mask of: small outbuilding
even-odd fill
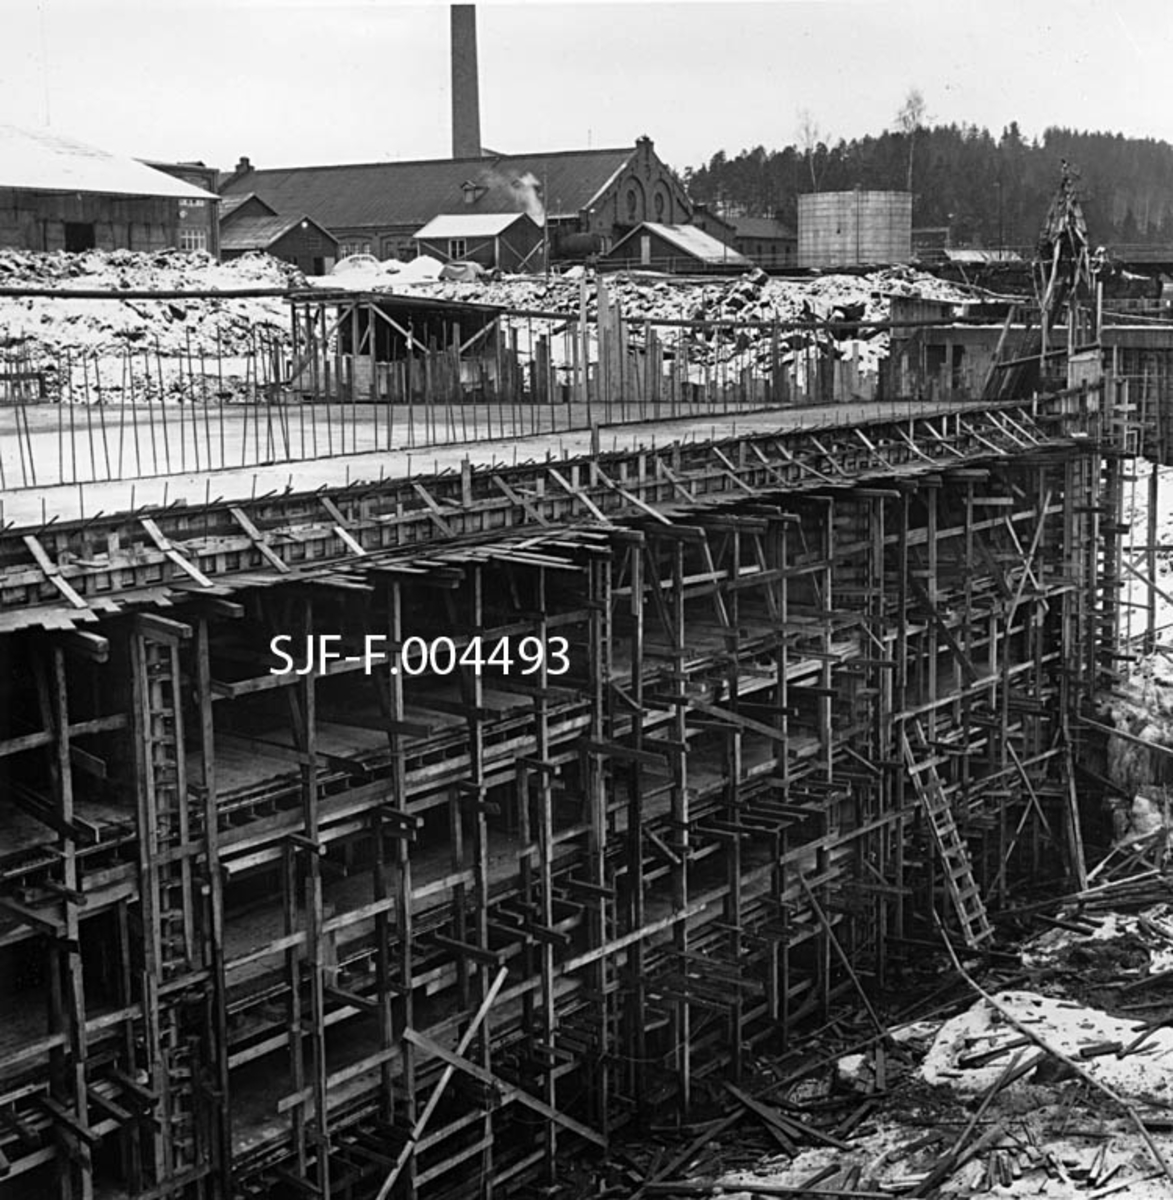
[[[679,274],[741,272],[751,267],[750,261],[731,246],[693,225],[672,225],[644,221],[610,250],[601,261],[602,265],[617,268],[643,267],[647,269]]]
[[[329,273],[338,257],[338,241],[332,234],[307,215],[240,215],[240,208],[230,219],[221,223],[221,257],[227,261],[249,252],[259,252],[295,264],[305,275],[324,275]]]
[[[432,219],[413,236],[417,251],[445,262],[473,262],[484,268],[511,273],[540,270],[543,265],[543,230],[528,213],[504,213],[442,214]]]

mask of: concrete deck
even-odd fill
[[[244,500],[274,492],[305,491],[457,470],[467,458],[475,468],[584,456],[592,452],[592,431],[584,430],[459,442],[420,449],[361,450],[351,454],[241,468],[191,472],[126,480],[0,490],[0,523],[6,528],[40,527],[54,520],[71,520],[178,503],[197,505],[223,500]],[[883,420],[989,408],[989,404],[905,400],[774,409],[752,413],[720,414],[599,426],[598,441],[600,451],[661,447],[674,442],[696,442],[749,434],[837,427]],[[4,443],[9,412],[0,419],[0,444]]]

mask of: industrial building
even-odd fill
[[[417,249],[413,238],[434,218],[448,214],[487,216],[528,213],[538,221],[548,221],[552,251],[560,258],[582,258],[605,249],[646,218],[671,223],[687,221],[691,209],[680,182],[656,154],[651,139],[642,138],[632,147],[531,154],[479,155],[474,158],[278,168],[255,167],[245,158],[221,186],[225,197],[255,194],[280,213],[307,213],[331,231],[353,253],[369,253],[381,258],[411,259]]]
[[[46,130],[27,130],[0,124],[0,246],[39,251],[105,249],[159,250],[169,248],[215,251],[215,240],[208,237],[219,198],[216,192],[175,177],[177,170],[158,168],[114,155]]]

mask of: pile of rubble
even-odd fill
[[[862,274],[832,274],[796,279],[773,277],[756,268],[738,279],[674,277],[642,272],[620,272],[599,277],[624,317],[636,321],[746,322],[738,329],[686,334],[689,361],[708,365],[740,359],[743,366],[773,353],[771,324],[812,321],[871,322],[888,319],[892,297],[916,297],[960,304],[973,298],[971,291],[908,267],[893,267]],[[467,282],[441,278],[442,263],[430,258],[404,264],[373,260],[344,265],[345,269],[314,283],[343,289],[403,293],[444,300],[565,316],[578,315],[584,298],[588,320],[595,320],[598,303],[594,276],[579,266],[559,275],[486,277]],[[866,329],[844,329],[836,339],[824,332],[787,335],[783,349],[790,353],[799,347],[832,350],[835,357],[855,357],[861,370],[873,372],[888,348],[887,333]],[[636,326],[630,344],[638,347],[642,333]]]
[[[641,1196],[713,1196],[741,1200],[764,1196],[1047,1196],[1095,1199],[1116,1195],[1152,1200],[1173,1194],[1173,914],[1168,879],[1148,880],[1141,891],[1135,878],[1097,887],[1056,917],[1035,917],[1053,926],[1020,947],[1018,964],[987,970],[983,986],[960,971],[929,1000],[955,995],[915,1021],[899,1014],[880,1032],[858,1013],[837,1020],[779,1060],[761,1059],[744,1087],[725,1086],[725,1115],[705,1124],[682,1150],[645,1143],[618,1157],[626,1163],[623,1182]]]
[[[698,280],[629,273],[602,276],[609,293],[625,317],[637,321],[746,322],[742,327],[689,335],[689,360],[711,364],[732,359],[765,360],[773,351],[771,324],[812,321],[873,322],[889,318],[891,298],[912,296],[961,304],[973,296],[955,285],[909,268],[895,267],[859,275],[831,274],[805,279],[774,278],[756,269],[737,279]],[[411,291],[435,297],[567,315],[578,313],[581,301],[581,270],[554,278],[528,277],[469,283],[445,282],[417,285]],[[888,351],[888,334],[871,329],[846,329],[834,338],[824,332],[786,336],[784,351],[815,346],[833,350],[835,357],[855,357],[861,370],[873,371]],[[588,320],[595,318],[597,301],[593,285],[586,292]]]
[[[72,299],[65,295],[48,298],[0,296],[0,352],[37,358],[143,348],[169,356],[231,356],[248,352],[259,329],[282,335],[289,323],[288,308],[281,298],[224,298],[168,300],[116,299]],[[0,249],[0,287],[85,291],[205,291],[284,288],[306,284],[298,268],[265,255],[247,255],[223,265],[205,253],[168,250],[159,252],[107,251],[39,253]]]

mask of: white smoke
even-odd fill
[[[527,172],[514,180],[512,184],[519,205],[540,227],[545,225],[545,211],[541,196],[541,182],[531,173]]]

